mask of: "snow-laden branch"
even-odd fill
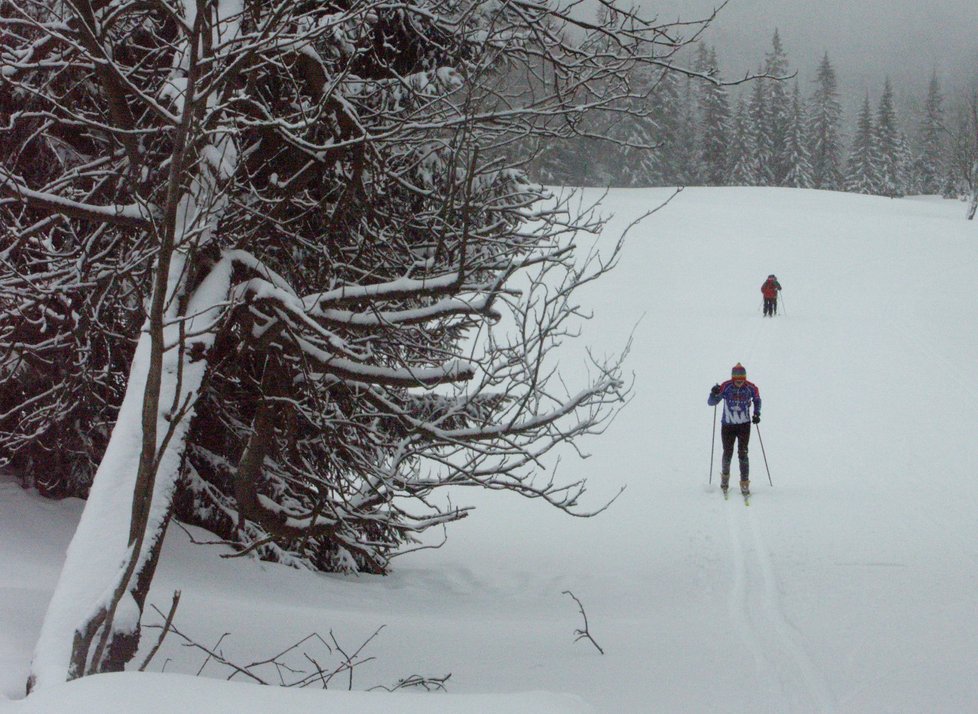
[[[51,193],[32,190],[10,172],[6,167],[0,166],[0,187],[5,193],[24,201],[32,207],[45,212],[63,215],[81,220],[131,227],[147,231],[159,217],[159,209],[154,206],[135,203],[120,205],[97,205],[82,203]]]
[[[578,239],[603,227],[592,211],[549,196],[526,172],[533,140],[545,141],[593,110],[615,112],[621,100],[640,100],[627,81],[632,69],[663,67],[681,47],[680,25],[659,25],[608,0],[609,13],[584,22],[570,7],[533,1],[446,4],[438,0],[327,2],[206,3],[14,3],[6,16],[0,88],[22,105],[0,127],[6,154],[0,172],[0,225],[15,245],[0,247],[0,315],[14,316],[0,323],[0,461],[15,451],[28,473],[55,472],[67,496],[94,485],[38,646],[33,675],[39,687],[81,674],[120,668],[138,645],[139,619],[170,515],[204,526],[243,553],[321,570],[386,572],[393,554],[417,546],[417,534],[466,516],[471,509],[435,497],[458,486],[505,490],[584,517],[602,509],[584,502],[585,482],[557,475],[548,459],[581,451],[578,440],[601,433],[627,401],[630,387],[621,376],[624,353],[587,361],[588,373],[566,384],[557,365],[589,316],[579,297],[584,286],[608,273],[620,253],[620,243],[608,242],[597,255],[577,255]]]
[[[441,365],[433,367],[403,367],[391,368],[361,364],[348,359],[340,358],[314,345],[306,339],[297,338],[296,342],[299,348],[316,370],[341,380],[358,383],[408,388],[417,387],[434,388],[444,384],[471,380],[476,372],[476,365],[465,359],[453,359]]]

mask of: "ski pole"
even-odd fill
[[[767,460],[760,429],[759,424],[756,424],[757,429],[758,437],[761,447],[767,473],[769,479],[769,483],[773,488],[773,481],[771,480],[771,476]]]
[[[780,303],[781,311],[783,315],[786,315],[786,311],[785,306],[783,295],[779,295],[779,299]]]
[[[713,425],[711,433],[711,452],[709,476],[709,484],[712,485],[712,466],[714,457],[715,443],[715,431],[717,408],[718,405],[714,405]]]

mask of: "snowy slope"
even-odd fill
[[[585,326],[585,340],[599,351],[617,351],[635,331],[630,366],[636,377],[635,398],[602,440],[588,444],[589,460],[565,454],[557,474],[590,477],[592,506],[628,487],[611,509],[595,519],[573,519],[500,494],[459,494],[480,504],[475,514],[450,530],[446,546],[399,559],[390,578],[318,576],[258,563],[220,559],[218,546],[191,546],[185,533],[172,528],[151,600],[164,610],[174,589],[184,592],[176,624],[203,644],[221,642],[225,656],[244,663],[270,656],[311,632],[330,633],[350,651],[385,626],[364,652],[376,659],[355,670],[353,689],[387,686],[408,675],[451,676],[445,693],[345,694],[346,680],[326,692],[257,690],[247,685],[143,675],[102,677],[45,692],[47,699],[0,702],[0,712],[187,711],[188,705],[159,708],[164,695],[223,702],[238,712],[371,710],[371,706],[427,711],[766,712],[957,712],[974,710],[978,697],[974,666],[978,656],[978,455],[973,404],[978,394],[972,374],[978,349],[978,225],[963,220],[963,204],[932,199],[899,200],[812,191],[690,188],[635,230],[620,268],[589,294],[595,315]],[[80,504],[43,502],[5,478],[0,486],[0,697],[20,698],[34,639]],[[764,399],[761,432],[774,486],[769,486],[756,430],[751,441],[753,504],[722,500],[717,489],[718,452],[709,486],[711,408],[706,406],[707,389],[741,360]],[[620,190],[604,201],[619,226],[669,196],[666,190]],[[171,636],[150,670],[193,674],[204,659]],[[759,284],[772,271],[783,284],[783,316],[761,318]],[[591,633],[607,654],[573,638],[582,621],[575,602],[562,591],[572,591],[586,608]],[[576,353],[570,349],[561,366],[573,375]],[[228,676],[210,664],[203,675]]]

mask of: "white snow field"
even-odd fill
[[[578,520],[506,494],[458,493],[480,506],[471,517],[449,529],[447,545],[397,559],[392,576],[330,577],[244,559],[222,559],[223,546],[192,546],[185,531],[171,527],[150,601],[166,611],[174,589],[183,591],[175,622],[181,631],[210,647],[219,640],[223,655],[243,665],[272,656],[311,632],[334,637],[350,653],[381,627],[352,678],[336,677],[328,689],[292,690],[223,681],[230,673],[211,662],[194,678],[206,657],[171,634],[147,672],[97,676],[22,697],[34,643],[82,502],[46,502],[5,476],[0,479],[0,705],[2,714],[176,712],[545,712],[958,713],[978,710],[978,446],[975,411],[978,394],[978,223],[964,220],[964,204],[930,198],[890,199],[814,191],[690,188],[634,230],[619,269],[586,294],[594,313],[581,339],[600,353],[619,351],[635,329],[629,367],[636,377],[634,399],[602,438],[584,445],[588,459],[565,453],[556,476],[590,478],[589,506],[596,507],[626,484],[625,493],[599,517]],[[740,360],[761,391],[763,420],[751,440],[753,501],[723,500],[718,489],[719,443],[709,475],[713,409],[706,405],[708,390]],[[657,190],[612,190],[603,205],[617,216],[609,233],[671,194]],[[412,675],[448,675],[448,693],[362,691]],[[763,319],[759,286],[770,272],[784,285],[781,316]],[[606,654],[574,636],[584,619],[566,590],[585,606],[590,633]],[[580,348],[574,346],[562,361],[572,389]],[[327,668],[339,661],[321,648],[308,652]],[[774,487],[769,484],[758,436],[762,437]],[[310,669],[297,651],[291,663]],[[157,634],[146,629],[145,651]]]

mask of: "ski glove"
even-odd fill
[[[715,384],[711,389],[711,393],[713,396],[717,396],[720,394],[721,390],[719,384]]]
[[[761,418],[760,419],[760,414],[754,414],[752,418],[752,423],[757,424],[760,422]]]

